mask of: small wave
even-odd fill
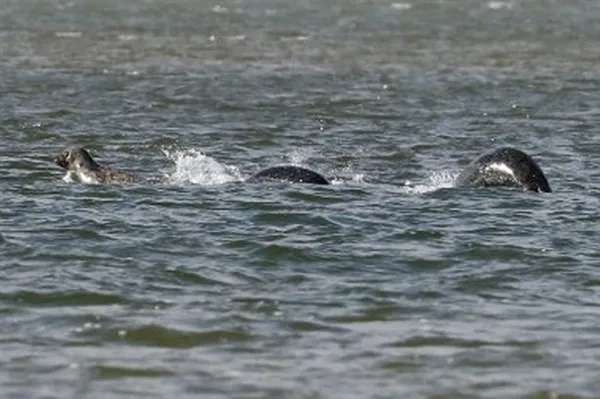
[[[82,36],[82,32],[76,31],[66,31],[62,32],[55,32],[55,36],[61,38],[78,38]]]
[[[412,4],[410,3],[401,2],[397,2],[395,3],[391,3],[390,5],[392,9],[401,10],[407,10],[412,8]]]
[[[215,13],[223,14],[224,13],[228,13],[230,12],[229,8],[221,6],[222,5],[214,5],[211,10]]]
[[[135,345],[143,345],[152,347],[175,348],[191,348],[199,346],[229,342],[248,341],[255,338],[253,335],[240,329],[216,329],[201,331],[191,331],[181,330],[154,324],[149,324],[126,329],[101,331],[100,334],[106,334],[105,339],[110,339],[128,342]]]
[[[138,39],[138,37],[137,35],[129,34],[119,34],[116,38],[120,41],[127,42],[132,41]]]
[[[511,9],[513,5],[512,4],[511,2],[495,1],[491,1],[487,3],[488,7],[489,8],[494,10],[505,9]]]
[[[445,172],[435,172],[428,177],[423,182],[414,183],[410,181],[406,181],[404,187],[401,189],[408,194],[419,195],[435,191],[441,189],[454,187],[456,179],[459,173],[455,172],[443,171]]]
[[[175,170],[165,173],[165,177],[168,182],[172,184],[184,184],[189,183],[203,185],[217,185],[235,181],[242,181],[241,173],[237,167],[223,164],[195,149],[183,150],[175,150],[161,149],[168,159],[174,162]]]

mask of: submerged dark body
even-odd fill
[[[278,166],[270,167],[259,172],[247,180],[249,183],[270,182],[308,183],[326,185],[330,183],[322,176],[318,173],[302,167],[288,165],[283,166]]]
[[[508,147],[503,147],[498,149],[482,154],[470,163],[459,175],[456,182],[456,186],[504,186],[521,187],[529,191],[546,192],[552,192],[548,182],[543,172],[536,162],[527,154],[517,149]]]

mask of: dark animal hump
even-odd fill
[[[252,183],[273,181],[272,182],[306,183],[326,185],[329,183],[323,176],[316,172],[305,168],[291,165],[284,166],[278,166],[270,167],[261,171],[260,171],[246,181]]]
[[[514,148],[507,147],[504,147],[485,153],[479,156],[468,165],[458,176],[456,182],[456,186],[506,186],[521,187],[527,190],[541,192],[552,192],[549,184],[544,174],[539,166],[529,155],[522,151]]]

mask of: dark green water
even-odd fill
[[[600,120],[600,7],[596,1],[299,1],[283,0],[221,1],[8,0],[0,11],[0,192],[0,390],[2,398],[359,398],[506,398],[555,399],[600,397],[600,285],[598,127]],[[531,153],[544,170],[555,193],[546,195],[505,188],[481,189],[452,188],[457,172],[478,153],[507,144]],[[87,146],[99,162],[139,173],[144,182],[132,186],[67,184],[52,158],[73,142]],[[322,172],[337,183],[331,186],[245,184],[242,180],[265,166],[294,162]]]

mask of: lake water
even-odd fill
[[[0,159],[2,203],[0,214],[0,390],[3,398],[241,398],[448,399],[468,398],[587,399],[600,397],[600,254],[599,233],[600,3],[590,0],[433,1],[231,0],[218,1],[6,0],[0,11]],[[456,175],[477,154],[506,144],[530,153],[543,169],[554,192],[544,195],[507,188],[453,188]],[[143,181],[132,186],[68,184],[52,159],[71,144],[85,145],[100,163],[135,172]],[[289,163],[311,167],[334,181],[332,186],[243,183],[246,178],[264,167]]]

